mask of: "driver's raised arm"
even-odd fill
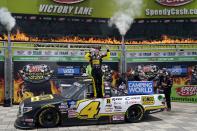
[[[89,61],[91,58],[91,52],[89,51],[90,52],[86,52],[85,55],[85,59]]]
[[[108,46],[106,47],[107,51],[107,52],[100,57],[104,59],[109,59],[110,57],[110,51]]]

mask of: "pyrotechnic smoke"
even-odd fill
[[[13,18],[10,12],[9,12],[7,8],[0,8],[0,23],[5,27],[7,31],[11,31],[12,29],[15,25],[16,21],[14,17]]]
[[[112,17],[109,22],[109,26],[115,25],[118,29],[121,35],[124,36],[127,32],[134,21],[135,18],[141,14],[141,9],[143,5],[143,0],[114,0],[114,2],[118,8],[119,9]]]

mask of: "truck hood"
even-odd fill
[[[50,95],[37,96],[25,99],[22,103],[24,103],[25,106],[29,107],[43,105],[51,103],[57,103],[62,101],[66,99],[60,95],[54,94],[55,95],[50,94]]]

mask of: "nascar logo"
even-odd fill
[[[83,1],[85,0],[52,0],[58,3],[71,4],[78,3]]]
[[[155,1],[162,5],[169,6],[179,6],[187,4],[193,1],[194,0],[157,0]]]

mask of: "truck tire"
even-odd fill
[[[125,117],[127,122],[129,122],[133,123],[141,121],[144,115],[144,110],[142,106],[140,105],[134,105],[130,107],[129,107],[126,112]]]
[[[58,125],[60,121],[60,116],[59,114],[55,109],[51,108],[47,108],[43,110],[39,113],[38,118],[38,122],[40,125],[41,126],[47,128],[54,127]]]

